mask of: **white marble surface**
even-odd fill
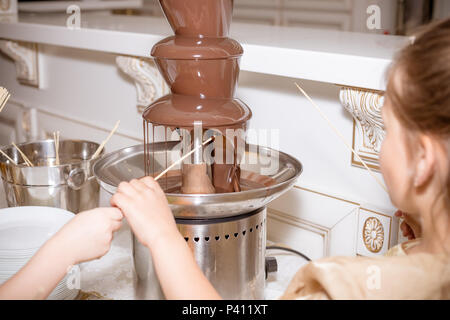
[[[106,255],[99,259],[84,263],[80,265],[81,275],[81,290],[85,292],[96,292],[106,299],[123,300],[131,300],[135,298],[133,286],[134,273],[133,266],[131,246],[131,230],[125,220],[122,227],[115,235],[110,250]],[[278,250],[271,250],[269,255],[277,257],[278,265],[278,272],[270,274],[266,283],[265,294],[265,299],[276,299],[281,296],[291,279],[299,268],[306,263],[304,259],[288,252],[282,252]],[[3,189],[3,183],[0,183],[0,208],[7,207]],[[100,204],[104,206],[109,206],[109,197],[102,189],[100,200]]]

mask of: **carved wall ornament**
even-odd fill
[[[147,106],[157,99],[170,92],[167,84],[160,74],[153,60],[128,56],[116,56],[116,61],[118,68],[133,79],[135,83],[137,91],[137,104],[138,112],[142,113]]]
[[[374,253],[378,253],[382,249],[384,242],[384,228],[382,224],[378,219],[374,217],[366,218],[363,228],[363,240],[366,247],[370,252]]]
[[[14,61],[16,66],[17,80],[22,84],[34,86],[39,88],[38,60],[38,53],[37,44],[33,43],[11,41],[9,40],[0,39],[0,51],[2,52]]]
[[[381,109],[384,103],[384,97],[382,92],[378,91],[373,91],[366,89],[347,87],[342,87],[340,91],[340,101],[344,108],[352,115],[354,120],[353,137],[353,147],[362,159],[371,167],[379,170],[378,156],[385,134],[384,127],[381,115]],[[352,157],[352,164],[359,166],[363,166],[353,154]]]
[[[5,12],[9,10],[11,6],[11,0],[0,0],[0,11]]]

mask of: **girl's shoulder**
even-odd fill
[[[386,257],[332,257],[323,259],[310,263],[299,270],[291,282],[282,299],[321,298],[336,299],[450,299],[450,260],[449,255],[436,255],[422,253],[418,254]]]
[[[387,257],[399,256],[403,256],[407,255],[407,251],[412,248],[415,247],[421,243],[421,239],[417,239],[409,240],[399,244],[395,246],[388,250],[388,252],[384,255]]]

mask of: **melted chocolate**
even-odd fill
[[[261,188],[269,187],[275,184],[276,182],[275,180],[267,176],[265,176],[252,172],[241,170],[240,177],[240,191],[244,191]],[[161,187],[166,193],[173,193],[177,194],[182,193],[182,175],[181,170],[170,170],[168,173],[167,179],[162,180],[158,180]],[[216,193],[226,193],[230,192],[228,187],[224,190],[216,188]]]
[[[170,94],[160,98],[154,102],[144,111],[143,118],[155,125],[160,125],[175,128],[193,128],[195,121],[202,121],[202,125],[204,129],[218,129],[229,128],[233,129],[246,128],[246,124],[251,117],[251,110],[244,103],[237,99],[206,99],[190,96],[186,96],[175,94]]]
[[[229,33],[233,8],[233,0],[160,0],[160,4],[168,21],[176,35],[202,37],[226,37]]]
[[[239,63],[243,50],[239,43],[228,37],[234,0],[160,0],[161,6],[175,34],[157,43],[152,50],[152,55],[159,70],[170,87],[172,93],[157,100],[143,112],[145,143],[150,142],[145,122],[166,127],[192,129],[195,121],[201,121],[204,130],[216,129],[223,134],[229,129],[246,129],[251,115],[250,109],[243,103],[233,98],[239,75]],[[242,142],[243,137],[234,138],[234,144],[224,138],[221,148],[224,159],[212,165],[212,184],[217,192],[241,192],[241,172],[238,162],[236,147],[239,138]],[[227,163],[225,157],[227,148],[233,149],[234,163]],[[187,176],[182,179],[185,190],[198,190],[190,186]],[[146,155],[146,172],[150,172],[148,168],[150,155]],[[191,174],[199,168],[185,166]]]

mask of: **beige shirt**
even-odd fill
[[[406,255],[405,250],[410,246],[417,244],[416,240],[392,248],[385,256],[372,258],[364,257],[331,257],[312,262],[301,268],[294,277],[281,299],[395,299],[450,299],[450,256],[446,254],[434,255],[425,253]]]

